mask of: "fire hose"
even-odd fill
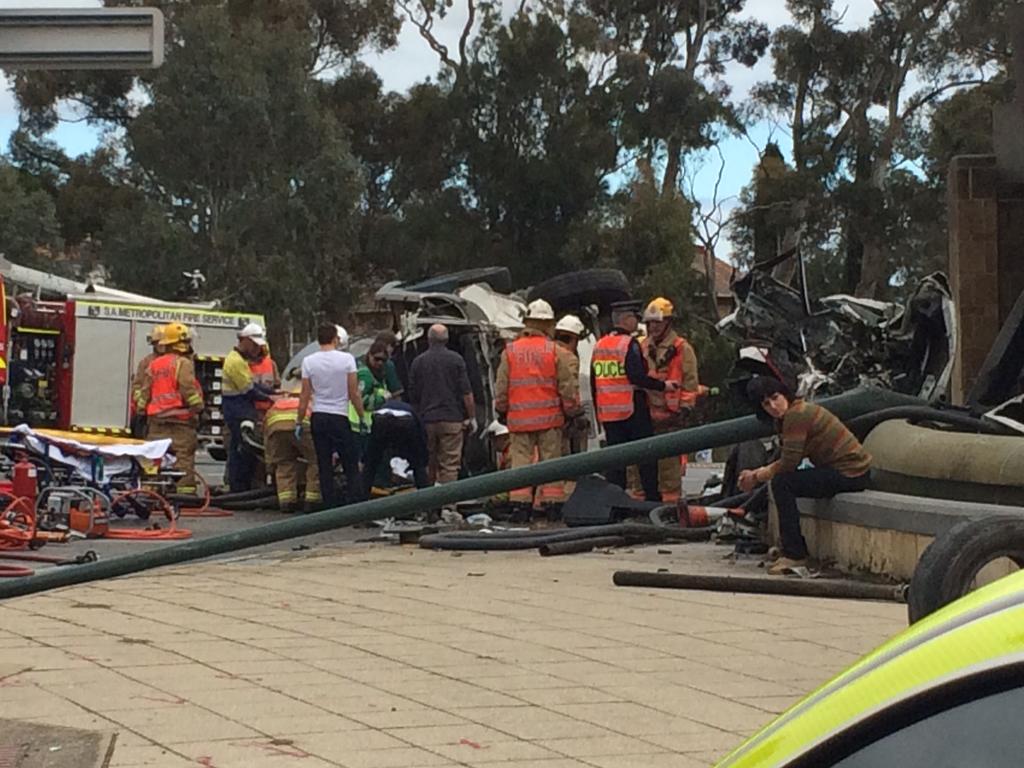
[[[772,433],[772,426],[749,416],[695,427],[589,452],[541,462],[525,467],[486,474],[451,483],[269,523],[261,526],[88,564],[72,569],[52,569],[31,577],[10,580],[0,585],[0,598],[29,594],[53,588],[119,576],[159,567],[213,556],[389,517],[397,518],[475,498],[487,497],[517,488],[540,485],[614,468],[765,437]],[[922,404],[917,398],[871,387],[866,387],[822,400],[821,404],[841,419],[848,419],[888,407]]]

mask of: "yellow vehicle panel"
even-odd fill
[[[1010,575],[970,594],[908,628],[791,708],[718,764],[718,768],[766,768],[785,765],[841,731],[898,702],[937,685],[996,665],[1024,659],[1024,571]]]

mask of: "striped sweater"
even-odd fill
[[[821,406],[802,400],[795,400],[781,421],[782,456],[769,467],[770,476],[796,470],[805,457],[817,467],[831,467],[847,477],[857,477],[866,473],[870,468],[871,458],[857,439],[838,418]]]

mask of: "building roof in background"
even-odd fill
[[[732,297],[731,285],[734,267],[721,259],[714,258],[714,275],[716,295],[720,297]],[[705,274],[705,259],[706,249],[699,245],[695,247],[694,267],[700,274]]]

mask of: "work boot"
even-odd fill
[[[299,506],[298,502],[294,501],[288,501],[286,502],[279,502],[279,512],[287,514],[293,514],[299,510]]]

